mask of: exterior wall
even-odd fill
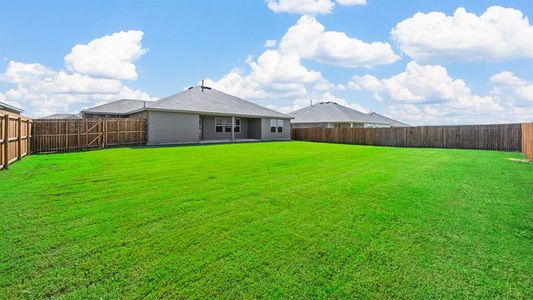
[[[148,111],[139,111],[141,112],[134,113],[127,116],[128,118],[137,119],[143,119],[147,120],[148,118]]]
[[[204,140],[214,140],[227,139],[231,139],[231,132],[216,132],[215,121],[217,117],[213,116],[201,116],[203,129],[202,138]],[[235,117],[241,120],[241,128],[240,132],[234,134],[236,139],[244,139],[249,138],[248,133],[248,127],[249,119],[245,118]],[[224,118],[229,118],[227,117],[221,117]]]
[[[148,144],[151,145],[172,144],[187,143],[197,143],[199,140],[199,114],[190,114],[170,112],[164,112],[148,111]]]
[[[262,140],[290,140],[290,120],[288,119],[283,119],[283,132],[281,133],[276,132],[274,133],[271,132],[270,123],[271,118],[262,118],[261,130],[262,134]]]
[[[261,127],[262,123],[262,119],[248,119],[248,137],[251,139],[261,139],[262,132]]]

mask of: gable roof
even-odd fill
[[[129,99],[122,99],[105,104],[93,107],[82,111],[83,113],[94,114],[100,114],[121,115],[125,115],[130,113],[134,111],[142,109],[145,105],[145,103],[152,102],[154,101],[148,101]]]
[[[367,114],[361,112],[333,102],[322,102],[322,103],[311,105],[288,114],[293,117],[292,123],[334,123],[338,122],[343,123],[359,123],[382,124],[380,119],[378,120]]]
[[[192,87],[187,90],[147,104],[146,109],[149,110],[166,111],[189,112],[204,114],[221,115],[228,115],[248,117],[264,117],[290,119],[289,116],[234,96],[225,93],[212,88],[200,87]]]
[[[372,112],[368,114],[373,117],[375,119],[380,121],[381,122],[387,123],[394,127],[408,127],[411,125],[395,120],[390,118],[383,115],[379,114],[375,112]]]
[[[79,116],[75,114],[54,114],[40,118],[38,119],[79,119]]]
[[[23,112],[23,110],[21,109],[10,105],[2,102],[0,102],[0,109],[3,110],[19,114]]]

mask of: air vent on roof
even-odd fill
[[[189,90],[195,88],[193,87],[192,86],[187,89]]]

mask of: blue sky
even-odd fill
[[[176,93],[205,79],[216,88],[284,112],[299,108],[312,101],[334,101],[365,111],[376,111],[413,124],[452,124],[532,121],[533,114],[533,27],[526,18],[533,15],[533,6],[530,1],[410,1],[290,0],[192,1],[1,1],[0,10],[0,100],[23,107],[29,115],[38,116],[56,112],[76,112],[83,108],[125,97],[156,99]],[[461,6],[466,10],[463,17],[453,15]],[[277,45],[265,47],[265,40],[275,40]],[[88,44],[105,36],[112,37],[99,43]],[[390,32],[406,20],[395,36]],[[94,62],[110,62],[95,69]],[[297,33],[292,36],[286,35],[290,27]],[[303,40],[297,38],[304,33],[310,35]],[[114,57],[108,57],[108,49],[113,49]],[[74,45],[82,46],[75,54]]]

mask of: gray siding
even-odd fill
[[[201,116],[203,124],[203,130],[202,139],[208,140],[231,139],[231,132],[216,132],[215,121],[216,117],[212,116]],[[241,132],[235,132],[235,138],[238,139],[244,138],[248,138],[248,119],[244,118],[238,118],[241,119]],[[221,117],[224,118],[229,118],[227,117]]]
[[[168,112],[162,112],[150,111],[148,117],[148,144],[151,145],[166,144],[189,143],[195,143],[199,141],[199,114],[191,114]]]
[[[248,137],[251,139],[261,139],[262,132],[261,130],[261,126],[262,120],[260,119],[248,119]]]
[[[283,132],[281,133],[276,132],[274,133],[271,132],[270,123],[271,118],[262,118],[262,140],[290,140],[290,120],[288,119],[284,119],[283,122]]]

